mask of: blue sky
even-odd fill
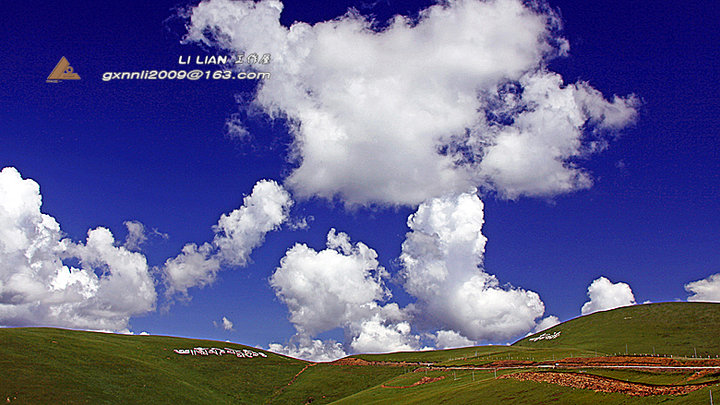
[[[3,7],[0,127],[0,164],[39,184],[43,213],[54,217],[62,231],[51,237],[72,241],[73,247],[41,263],[49,269],[44,279],[23,258],[37,232],[23,228],[35,215],[33,187],[6,172],[5,202],[17,197],[22,183],[26,220],[5,206],[0,267],[0,325],[43,325],[116,330],[238,341],[306,357],[323,358],[355,351],[375,351],[377,341],[392,349],[509,341],[546,324],[579,316],[593,282],[593,311],[623,304],[695,299],[720,301],[719,233],[720,157],[718,84],[718,5],[713,2],[592,2],[550,1],[546,8],[505,15],[520,3],[500,0],[483,9],[474,1],[452,2],[443,13],[417,15],[433,2],[286,1],[277,21],[278,2],[204,4],[159,1],[108,3],[69,1],[52,8],[28,2],[11,2]],[[272,54],[271,77],[264,84],[249,80],[101,80],[104,72],[206,68],[178,66],[178,57],[237,53],[247,46]],[[116,270],[108,257],[134,257],[142,281],[119,286],[106,297],[88,280],[64,285],[85,291],[86,305],[60,287],[50,288],[63,264],[79,277],[85,272],[101,282]],[[240,208],[251,193],[265,207],[268,196],[287,198],[277,218],[246,217],[252,226],[236,236],[213,231],[221,216]],[[188,243],[209,244],[205,261],[218,260],[218,269],[188,279],[185,295],[174,286],[167,265]],[[326,280],[355,280],[369,293],[350,298],[332,295],[321,309],[310,302],[314,291],[299,291],[299,278],[315,276],[315,289],[349,288]],[[45,78],[64,55],[82,80],[46,83]],[[143,223],[147,240],[138,247],[123,244],[128,233],[124,221]],[[112,232],[115,239],[94,250],[86,234],[99,226]],[[14,277],[22,268],[46,290],[38,296]],[[10,251],[14,232],[24,232],[29,241],[22,254]],[[450,168],[439,150],[447,146],[466,161]],[[112,297],[138,294],[146,292],[137,305],[116,305]],[[220,248],[221,238],[251,250],[248,256]],[[488,290],[509,306],[484,310]],[[341,236],[333,249],[326,250],[326,236],[333,227]],[[391,29],[388,20],[398,13],[415,19]],[[209,35],[203,24],[218,26],[232,41]],[[57,299],[66,300],[62,320],[49,310]],[[245,136],[229,133],[226,123],[235,117]],[[439,282],[431,272],[435,265],[451,270]],[[252,189],[261,179],[275,180],[266,191]],[[99,310],[115,310],[113,320],[100,319]],[[418,212],[413,229],[407,219],[422,206],[427,216]],[[373,20],[375,28],[356,31],[358,24]],[[419,72],[410,64],[433,60]],[[357,15],[329,22],[354,8]],[[222,328],[223,316],[233,323],[232,331]],[[453,270],[465,266],[478,272],[474,275]],[[262,232],[256,222],[264,220],[271,230]],[[534,99],[532,88],[551,95]],[[372,259],[358,242],[377,253]],[[291,251],[296,243],[308,249]]]

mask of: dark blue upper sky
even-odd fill
[[[286,159],[291,138],[281,121],[250,120],[251,144],[225,137],[225,120],[238,109],[234,96],[252,91],[251,83],[207,81],[101,81],[103,71],[178,69],[177,56],[207,53],[195,44],[181,45],[185,21],[177,14],[187,3],[172,1],[68,1],[56,4],[10,0],[2,6],[0,87],[0,167],[15,166],[23,176],[40,183],[44,212],[54,216],[70,239],[83,241],[89,228],[106,226],[122,241],[126,233],[123,221],[136,220],[169,236],[151,238],[143,250],[151,266],[160,266],[189,242],[201,243],[212,239],[212,227],[221,215],[238,207],[257,181],[266,178],[282,181],[293,167]],[[569,56],[552,60],[549,68],[563,75],[566,82],[587,81],[607,97],[635,93],[641,101],[637,123],[621,132],[605,151],[582,162],[595,178],[593,188],[548,198],[522,197],[514,202],[486,195],[484,233],[488,239],[484,267],[501,281],[539,293],[548,313],[565,320],[579,315],[589,283],[601,275],[630,284],[638,302],[685,300],[684,284],[720,271],[720,138],[719,57],[720,53],[719,2],[621,1],[588,2],[551,0],[549,4],[563,19],[562,35],[570,41]],[[192,291],[192,301],[163,308],[165,300],[160,293],[159,310],[131,320],[132,331],[236,340],[257,346],[285,339],[294,333],[283,304],[279,302],[267,282],[288,248],[299,241],[320,250],[331,226],[377,250],[380,262],[394,275],[411,208],[345,210],[342,205],[312,199],[296,204],[298,216],[313,216],[309,229],[269,233],[247,268],[222,272],[214,285]],[[312,1],[285,1],[282,23],[326,21],[343,14],[351,7],[382,22],[394,14],[412,14],[432,3],[425,1]],[[47,84],[45,80],[62,55],[67,58],[82,80]],[[212,325],[225,315],[235,323],[235,331],[227,332]],[[400,288],[392,287],[398,303],[413,301]]]

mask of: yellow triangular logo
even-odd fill
[[[80,76],[76,73],[74,73],[74,69],[69,63],[67,59],[63,56],[48,77],[46,82],[57,82],[60,80],[80,80]]]

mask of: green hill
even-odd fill
[[[659,395],[641,398],[618,393],[603,393],[551,384],[495,378],[522,370],[500,368],[500,362],[540,361],[582,356],[606,355],[624,351],[627,343],[629,353],[662,354],[710,356],[720,355],[720,304],[668,303],[635,306],[597,313],[571,320],[508,346],[485,346],[433,351],[350,356],[375,363],[368,365],[357,360],[315,364],[232,343],[157,336],[132,336],[42,328],[0,328],[0,401],[14,403],[107,404],[230,403],[263,404],[387,403],[398,404],[415,403],[492,404],[510,403],[537,404],[553,402],[562,404],[605,403],[611,404],[708,403],[710,388],[715,394],[716,403],[720,403],[720,386],[707,387],[679,396]],[[697,375],[692,369],[666,372],[585,368],[557,370],[565,373],[579,372],[638,383],[680,385],[718,382],[720,370]],[[248,350],[259,353],[253,357],[177,354],[174,349],[192,350],[197,347]],[[434,363],[429,369],[408,362]],[[543,335],[551,336],[558,333],[556,338],[530,340]],[[468,368],[494,364],[490,370]]]
[[[689,303],[677,302],[637,305],[598,312],[562,323],[542,332],[525,338],[517,342],[512,346],[538,349],[543,348],[569,347],[591,351],[596,351],[600,354],[625,354],[627,349],[627,354],[661,354],[691,357],[715,357],[720,355],[720,303]],[[542,335],[551,335],[557,332],[561,332],[556,338],[548,340],[544,339],[532,341]]]
[[[23,403],[142,403],[146,404],[157,403],[261,403],[290,380],[306,366],[306,362],[231,343],[156,336],[133,336],[43,328],[0,329],[0,400],[18,398]],[[245,349],[264,353],[267,357],[240,358],[230,355],[193,356],[176,354],[173,349],[191,349],[195,347]]]

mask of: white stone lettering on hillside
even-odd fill
[[[212,355],[221,356],[225,354],[233,355],[240,358],[268,357],[265,353],[252,351],[247,349],[215,348],[210,348],[197,347],[190,349],[176,349],[172,350],[177,354],[182,355],[192,355],[207,356]]]
[[[535,342],[541,340],[551,340],[557,338],[561,333],[561,331],[558,331],[552,334],[544,333],[537,337],[529,339],[530,341]]]

